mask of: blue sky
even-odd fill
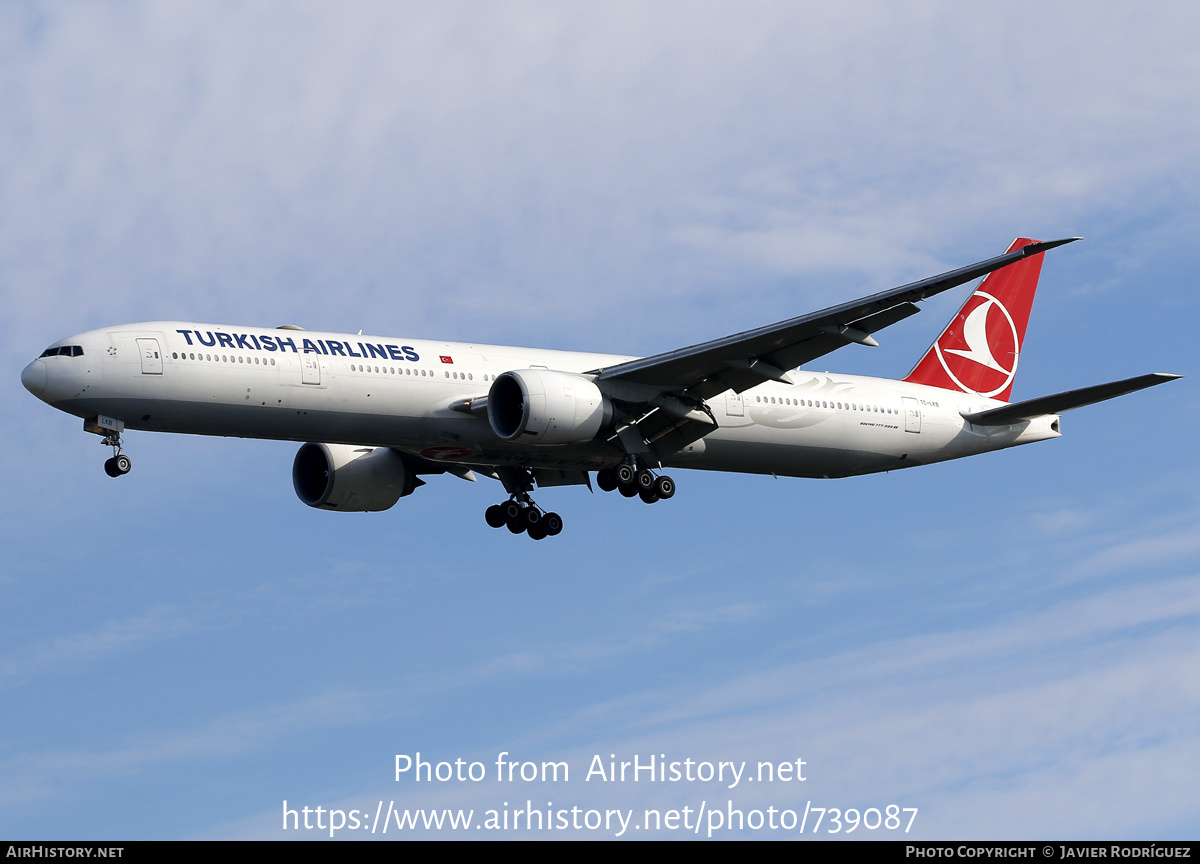
[[[1200,817],[1200,505],[1195,488],[1197,167],[1197,9],[1191,4],[788,4],[9,4],[0,10],[0,316],[5,477],[0,575],[0,836],[40,838],[280,837],[281,805],[493,808],[507,802],[612,807],[919,807],[913,838],[1195,838]],[[292,444],[129,433],[134,472],[117,483],[104,476],[98,440],[21,389],[19,369],[53,340],[96,326],[162,318],[328,329],[646,355],[763,324],[998,254],[1016,236],[1087,238],[1048,254],[1013,396],[1020,399],[1152,371],[1184,373],[1186,380],[1064,416],[1064,439],[914,471],[826,482],[676,472],[679,494],[656,507],[566,487],[539,498],[566,518],[564,535],[538,544],[486,528],[481,511],[502,496],[497,484],[438,477],[385,514],[325,514],[302,506],[290,488]],[[807,762],[804,784],[584,783],[592,755]],[[571,782],[522,786],[394,782],[395,754],[430,758],[568,760]],[[838,351],[819,367],[892,378],[904,375],[964,297],[962,288],[882,335],[882,348]]]

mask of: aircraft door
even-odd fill
[[[726,392],[726,415],[732,417],[744,417],[744,402],[741,394],[731,390]]]
[[[300,359],[302,375],[302,383],[319,385],[321,383],[320,364],[320,360],[318,355],[306,353],[301,355]]]
[[[905,430],[908,432],[920,433],[921,429],[921,414],[918,399],[911,397],[902,397],[902,401],[904,406],[905,422]]]
[[[158,340],[154,338],[136,338],[140,357],[142,374],[163,374],[163,364]]]

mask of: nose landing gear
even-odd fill
[[[111,477],[118,477],[128,473],[131,469],[131,461],[128,456],[118,453],[118,454],[106,460],[104,464],[104,471]]]
[[[102,444],[113,447],[114,455],[105,461],[104,468],[107,475],[114,478],[127,474],[131,470],[132,464],[130,458],[121,452],[122,443],[119,434],[110,434],[103,439]]]
[[[130,458],[122,453],[122,444],[121,433],[124,428],[124,424],[121,420],[101,415],[94,417],[86,418],[83,425],[84,431],[102,436],[102,445],[113,448],[113,456],[104,462],[104,469],[107,475],[114,478],[128,473],[131,469],[132,464]]]

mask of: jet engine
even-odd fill
[[[400,497],[407,496],[421,483],[399,453],[386,447],[361,447],[337,444],[306,443],[297,452],[293,465],[293,482],[296,493],[303,503],[316,508],[351,512],[381,511],[392,507]]]
[[[591,441],[600,430],[612,421],[612,405],[591,380],[578,374],[538,369],[523,369],[504,373],[496,377],[489,390],[487,406],[489,422],[494,432],[503,439],[542,445],[551,445]]]

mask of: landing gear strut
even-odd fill
[[[112,433],[103,438],[102,444],[113,447],[114,455],[105,461],[104,468],[107,475],[114,478],[127,474],[131,470],[132,464],[130,458],[121,452],[122,443],[119,433]]]
[[[518,493],[507,501],[488,507],[484,514],[487,524],[494,528],[507,527],[512,534],[527,533],[532,539],[539,540],[562,533],[563,519],[556,512],[545,512],[524,493]]]
[[[512,534],[526,533],[533,539],[538,540],[557,535],[563,530],[563,520],[557,513],[543,511],[532,499],[529,494],[533,487],[532,475],[525,469],[513,471],[503,477],[506,487],[511,494],[507,501],[488,507],[485,512],[486,523],[493,528],[507,527]]]
[[[597,474],[597,484],[602,491],[618,491],[625,497],[639,497],[647,504],[671,498],[675,493],[676,485],[672,478],[666,475],[656,475],[650,468],[643,466],[639,468],[635,462],[628,460],[615,467],[602,469]]]

